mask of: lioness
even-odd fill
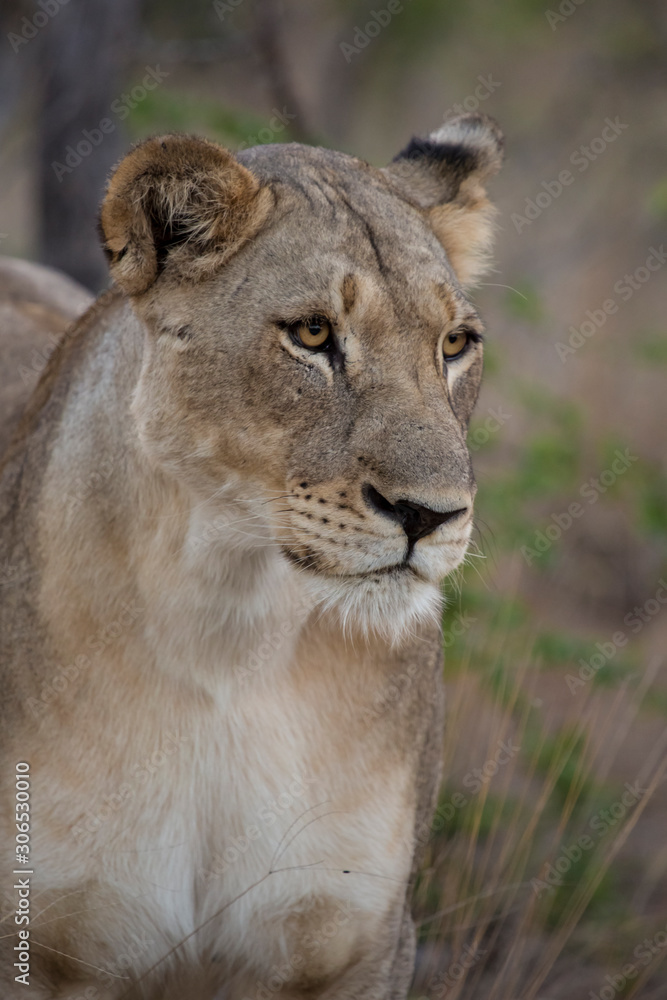
[[[440,581],[462,561],[471,530],[474,482],[464,436],[483,371],[481,322],[462,289],[480,274],[491,237],[491,213],[483,183],[500,167],[502,138],[491,120],[472,114],[450,119],[427,139],[416,139],[384,170],[337,152],[294,144],[265,146],[234,155],[208,141],[169,134],[134,147],[112,176],[100,216],[103,239],[114,284],[62,340],[32,398],[4,462],[1,481],[2,828],[4,915],[0,978],[2,997],[179,1000],[281,998],[405,998],[415,951],[409,893],[428,831],[438,785],[442,719]]]

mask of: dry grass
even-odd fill
[[[633,958],[633,948],[665,926],[640,913],[622,915],[622,926],[609,925],[598,913],[606,904],[609,875],[626,864],[620,857],[667,773],[666,740],[655,742],[635,779],[643,791],[637,799],[610,778],[627,735],[637,724],[656,671],[646,673],[634,690],[624,682],[611,694],[594,688],[570,702],[565,726],[539,695],[541,680],[524,637],[490,635],[489,642],[513,664],[492,673],[475,670],[470,649],[452,666],[443,770],[447,777],[426,866],[417,893],[422,938],[413,996],[439,1000],[551,1000],[595,996],[607,986],[601,1000],[612,1000],[612,990],[604,975],[621,976],[621,968],[634,960],[638,971],[614,996],[655,998],[667,995],[665,982],[659,983],[659,967],[667,948],[659,948],[646,965]],[[503,741],[509,741],[510,752],[500,753],[504,763],[492,764]],[[610,807],[609,822],[599,814]],[[486,781],[473,773],[479,767]],[[516,649],[523,642],[523,656]]]

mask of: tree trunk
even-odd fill
[[[134,53],[141,0],[79,0],[58,8],[33,43],[38,46],[41,99],[37,129],[38,155],[39,255],[41,262],[61,269],[95,292],[107,283],[107,272],[97,233],[97,217],[108,174],[127,144],[119,116],[112,111],[111,104],[121,96],[128,64]],[[108,132],[99,127],[106,118]]]

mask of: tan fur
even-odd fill
[[[210,142],[182,137],[165,136],[152,139],[139,146],[122,161],[112,178],[101,213],[101,224],[110,258],[112,275],[130,295],[146,291],[158,275],[158,247],[166,237],[176,236],[180,245],[171,251],[168,260],[170,277],[191,281],[218,268],[248,239],[252,238],[266,217],[271,201],[268,191],[260,188],[255,178],[237,162],[229,152]]]
[[[437,206],[430,211],[430,220],[434,231],[442,243],[457,276],[464,287],[473,286],[488,269],[490,262],[490,254],[493,242],[493,224],[495,209],[485,197],[473,196],[461,203],[453,202]]]
[[[409,897],[428,831],[438,785],[442,718],[440,581],[464,558],[475,488],[464,436],[481,378],[481,343],[447,367],[441,356],[445,333],[479,326],[442,247],[456,242],[441,215],[438,239],[429,221],[440,190],[431,176],[417,199],[392,176],[342,154],[295,145],[257,148],[237,157],[192,137],[166,137],[138,146],[116,170],[102,212],[103,235],[118,288],[104,295],[64,337],[28,407],[0,478],[0,647],[3,871],[14,867],[14,763],[29,761],[31,790],[31,967],[29,988],[13,982],[14,889],[2,886],[8,937],[0,938],[2,997],[242,1000],[277,992],[285,1000],[406,998],[415,954]],[[408,546],[406,533],[385,506],[406,503],[457,514]],[[290,332],[290,323],[325,317],[336,336],[333,353],[309,353]],[[443,198],[461,189],[439,166]],[[468,267],[459,239],[456,267]]]
[[[73,281],[48,268],[0,256],[0,323],[3,368],[0,377],[0,462],[15,430],[24,405],[37,383],[59,339],[70,324],[92,302],[92,295]]]

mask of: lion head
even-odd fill
[[[464,290],[482,271],[492,235],[492,213],[483,185],[501,164],[502,139],[494,123],[476,114],[452,118],[426,139],[413,140],[387,168],[379,169],[346,154],[294,144],[261,146],[235,156],[213,143],[192,137],[170,135],[142,142],[123,160],[110,180],[100,222],[112,274],[145,328],[144,362],[131,407],[146,461],[192,493],[193,505],[218,504],[241,545],[272,547],[301,579],[309,599],[337,612],[340,619],[396,638],[418,618],[438,611],[441,580],[462,562],[471,532],[475,485],[465,438],[483,370],[481,321]]]

